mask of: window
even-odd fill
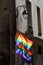
[[[40,9],[41,8],[37,7],[37,13],[38,25],[38,36],[41,36],[41,22],[40,13]]]
[[[28,0],[26,0],[27,9],[28,13],[28,30],[29,34],[33,35],[32,23],[32,13],[31,6],[31,2]]]
[[[41,55],[42,53],[42,48],[39,44],[38,46],[38,54]]]
[[[42,46],[38,45],[38,52],[37,59],[37,63],[38,65],[42,65]]]

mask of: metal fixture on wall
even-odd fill
[[[22,14],[25,19],[28,19],[28,11],[24,9],[23,13]]]
[[[33,30],[31,26],[28,26],[28,34],[33,35]]]
[[[19,5],[16,9],[16,17],[18,17],[18,14],[21,8],[22,6],[24,8],[24,11],[22,13],[23,17],[26,13],[27,16],[28,13],[26,9],[26,5],[22,5],[20,6]],[[19,6],[20,7],[20,9],[18,10]]]

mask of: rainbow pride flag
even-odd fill
[[[30,51],[31,45],[32,47],[33,42],[30,40],[24,35],[20,33],[17,39],[16,40],[16,44],[17,48],[16,53],[20,55],[24,58],[29,61],[31,60],[32,53]]]

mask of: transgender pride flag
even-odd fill
[[[30,51],[31,45],[32,47],[33,42],[30,40],[24,35],[20,33],[17,39],[16,40],[16,44],[17,48],[16,53],[23,57],[25,59],[29,61],[31,60],[32,53]]]

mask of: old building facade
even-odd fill
[[[29,38],[32,40],[33,40],[33,45],[31,49],[32,53],[33,53],[33,57],[34,63],[33,61],[34,65],[43,65],[43,5],[42,0],[28,0],[20,1],[16,0],[16,4],[17,2],[16,7],[17,8],[18,7],[19,9],[20,7],[19,12],[17,19],[17,22],[16,20],[17,24],[17,30],[23,33],[27,34],[28,37]],[[23,18],[22,11],[23,13],[23,9],[22,9],[23,7],[25,11],[25,8],[24,5],[28,6],[27,7],[26,9],[28,12],[28,18]],[[19,56],[18,61],[18,65],[22,64],[21,63],[20,59],[21,59]],[[28,64],[28,65],[32,65],[30,64]],[[26,28],[25,26],[26,24]],[[16,57],[18,57],[17,55]],[[25,12],[25,13],[26,13],[27,12]],[[21,14],[20,15],[20,13],[21,13]],[[25,21],[26,21],[26,22],[25,23]],[[23,26],[23,24],[24,24],[24,25]],[[27,33],[27,32],[28,32],[29,33]],[[26,64],[26,65],[27,65],[27,64]]]

